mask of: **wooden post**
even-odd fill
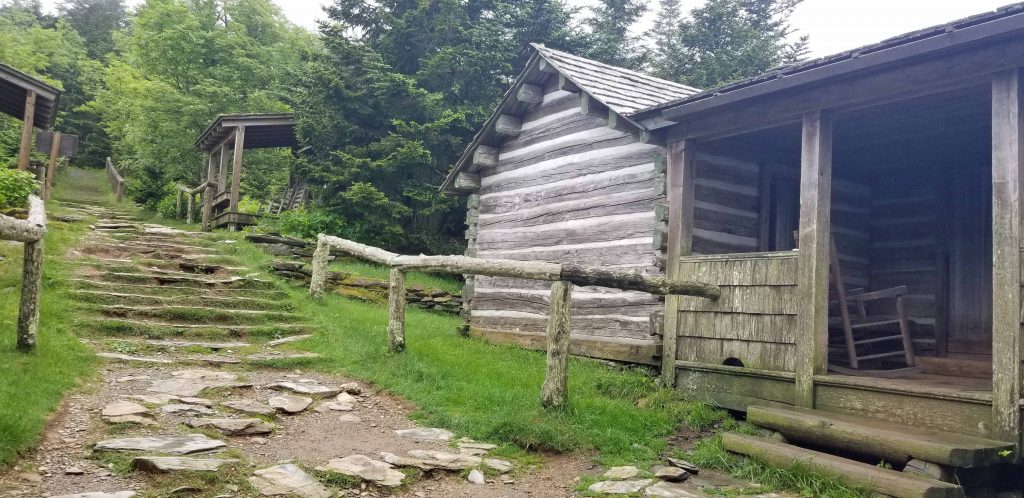
[[[389,276],[389,294],[388,307],[389,311],[388,332],[388,350],[392,353],[399,353],[405,350],[405,323],[406,303],[405,272],[396,268],[391,268]]]
[[[55,175],[57,163],[59,155],[59,150],[62,133],[60,132],[54,132],[50,152],[49,162],[46,174],[42,197],[44,200],[48,200],[51,194],[54,174]]]
[[[212,207],[215,190],[211,183],[215,181],[215,170],[212,151],[205,153],[205,157],[207,164],[207,185],[203,194],[203,199],[201,221],[201,226],[202,230],[210,230],[210,222],[212,215]]]
[[[309,292],[311,297],[315,299],[320,299],[323,294],[325,286],[329,260],[330,248],[330,244],[324,240],[324,235],[321,234],[318,238],[317,245],[312,257],[312,264],[310,286]]]
[[[28,90],[26,97],[18,162],[18,170],[24,171],[28,169],[30,158],[32,142],[32,135],[37,94],[34,90]]]
[[[1021,194],[1021,169],[1024,159],[1021,143],[1024,130],[1022,111],[1021,70],[1015,69],[994,75],[992,90],[992,219],[993,269],[992,273],[993,373],[992,383],[993,437],[1021,446],[1020,409],[1022,375],[1021,362]],[[1019,450],[1014,459],[1020,459]]]
[[[234,153],[232,169],[232,177],[230,195],[230,202],[229,211],[233,213],[237,213],[239,204],[241,172],[243,161],[245,133],[245,126],[241,125],[236,128],[236,133],[234,147]]]
[[[223,192],[228,188],[227,181],[227,161],[228,157],[227,150],[227,143],[226,141],[219,146],[219,167],[217,180],[218,186],[217,191],[218,193]]]
[[[796,391],[795,401],[798,406],[814,408],[814,391],[813,376],[827,372],[829,260],[833,125],[830,112],[821,110],[808,113],[803,116],[800,191],[799,248],[797,303],[798,339],[796,343]]]
[[[676,281],[681,277],[679,267],[681,257],[692,254],[696,155],[696,144],[692,139],[669,144],[667,153],[666,188],[669,201],[668,244],[666,255],[666,274],[669,281]],[[675,295],[667,295],[665,302],[665,318],[664,323],[661,372],[663,385],[670,387],[675,386],[678,333],[678,319],[679,297]]]
[[[194,219],[193,215],[194,211],[195,201],[195,194],[190,190],[184,193],[187,195],[187,207],[186,224],[192,224]]]
[[[547,331],[547,356],[546,375],[541,391],[541,404],[546,408],[557,408],[564,405],[567,397],[568,359],[570,351],[572,289],[573,285],[565,280],[552,283],[549,304],[549,319]]]
[[[35,348],[39,317],[39,305],[42,274],[43,240],[39,240],[24,243],[24,255],[21,297],[17,333],[17,349],[21,351],[30,351]]]
[[[183,192],[178,186],[176,194],[176,206],[175,219],[181,219],[182,217]]]

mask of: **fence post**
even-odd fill
[[[38,327],[39,313],[39,303],[42,273],[43,239],[24,243],[24,254],[21,296],[17,332],[17,350],[28,352],[34,349],[36,342],[36,335]]]
[[[195,201],[195,195],[191,190],[185,193],[188,196],[187,201],[187,213],[186,224],[193,224],[193,216]]]
[[[388,306],[389,310],[388,333],[388,347],[390,352],[397,353],[404,351],[405,347],[405,321],[406,301],[405,272],[396,268],[391,268],[389,276],[389,297]]]
[[[180,219],[182,216],[182,210],[183,194],[180,188],[176,191],[176,206],[175,219]]]
[[[312,298],[317,299],[321,298],[323,294],[326,281],[330,250],[328,243],[323,240],[322,233],[318,238],[317,245],[312,258],[312,267],[309,293]]]
[[[572,289],[573,285],[566,281],[557,281],[552,284],[549,305],[549,321],[547,331],[547,367],[545,379],[541,391],[541,404],[547,408],[558,408],[565,403],[567,395],[567,368],[570,346]]]

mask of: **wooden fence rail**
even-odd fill
[[[42,272],[43,240],[47,230],[46,225],[47,221],[43,200],[34,195],[29,197],[29,213],[26,221],[0,214],[0,240],[24,242],[24,254],[21,297],[17,329],[17,348],[22,351],[30,351],[35,347],[39,316],[39,306]]]
[[[125,182],[123,178],[114,165],[110,157],[106,157],[106,171],[117,202],[121,202],[124,198]]]
[[[207,191],[208,187],[216,189],[216,182],[207,181],[194,188],[191,189],[183,185],[177,185],[176,212],[176,218],[182,218],[182,200],[184,196],[187,200],[186,223],[191,224],[194,222],[194,211],[196,206],[195,195],[200,194],[204,197],[211,197]],[[208,221],[208,218],[206,206],[212,202],[212,198],[210,199],[201,198],[204,207],[203,218],[204,227]]]
[[[389,350],[396,353],[405,350],[405,273],[409,271],[463,275],[475,275],[518,278],[553,282],[549,304],[549,321],[547,331],[547,371],[542,390],[541,403],[546,407],[557,407],[563,405],[566,399],[567,365],[571,324],[571,297],[573,285],[610,287],[625,290],[641,291],[659,295],[686,295],[718,300],[721,291],[717,285],[688,281],[670,281],[664,278],[633,273],[571,264],[478,258],[465,256],[404,256],[341,238],[320,234],[313,256],[310,295],[316,298],[321,297],[324,291],[331,248],[390,268],[388,340]]]

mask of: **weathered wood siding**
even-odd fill
[[[748,368],[774,371],[793,372],[795,365],[795,344],[798,336],[796,328],[796,304],[797,252],[779,252],[685,257],[681,261],[681,274],[695,280],[721,285],[723,295],[718,301],[700,300],[684,296],[680,301],[678,333],[679,339],[677,359],[684,361],[720,365],[737,360]]]
[[[563,91],[550,84],[545,89],[544,102],[523,116],[520,136],[507,139],[499,150],[498,166],[480,171],[480,187],[470,223],[471,251],[481,257],[580,263],[635,269],[648,273],[659,273],[652,243],[655,226],[654,202],[659,198],[655,162],[663,147],[642,144],[636,136],[609,128],[606,119],[582,113],[580,94]],[[583,286],[573,291],[572,336],[575,341],[590,339],[621,341],[631,347],[639,343],[648,344],[653,353],[655,343],[650,332],[650,314],[662,308],[661,302],[649,294]],[[504,278],[476,277],[472,283],[470,326],[476,329],[542,336],[546,329],[550,283]]]

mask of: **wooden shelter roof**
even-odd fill
[[[531,44],[531,47],[567,78],[600,102],[620,115],[627,116],[640,110],[666,102],[675,101],[699,92],[698,89],[623,68],[610,65],[546,47],[540,44]]]
[[[214,121],[198,138],[195,143],[196,147],[204,152],[209,152],[225,141],[230,143],[238,126],[245,126],[245,135],[243,147],[249,149],[287,147],[295,147],[299,145],[295,130],[294,116],[289,113],[274,113],[272,114],[238,114],[220,115]]]
[[[523,70],[503,97],[501,102],[475,136],[443,183],[440,190],[450,192],[456,175],[465,169],[479,146],[498,146],[504,138],[496,130],[496,124],[501,115],[523,116],[532,104],[519,100],[519,91],[528,86],[542,86],[549,77],[562,77],[577,91],[581,92],[640,129],[644,127],[644,123],[634,122],[629,116],[639,110],[662,102],[673,101],[698,92],[697,89],[630,70],[609,65],[549,48],[539,44],[531,44],[532,54]]]
[[[681,118],[688,115],[766,95],[815,85],[840,78],[902,64],[911,58],[920,59],[940,56],[944,53],[1024,34],[1024,3],[1015,3],[995,10],[904,34],[872,44],[820,58],[778,67],[760,75],[738,81],[692,95],[660,103],[637,112],[637,119],[658,115],[669,120]]]
[[[57,88],[4,64],[0,63],[0,112],[14,117],[20,120],[24,117],[26,98],[29,91],[35,91],[36,95],[34,126],[43,129],[49,129],[54,124],[60,92]]]

